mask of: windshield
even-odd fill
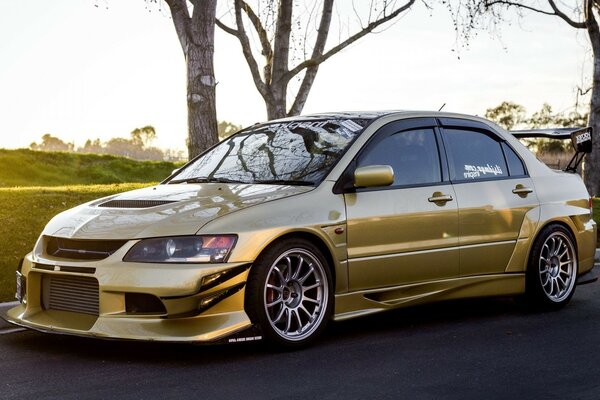
[[[194,182],[230,182],[286,184],[316,184],[320,182],[348,146],[367,124],[368,119],[334,119],[328,120],[296,121],[265,124],[251,128],[227,139],[188,165],[169,183]]]

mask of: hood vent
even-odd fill
[[[100,204],[97,207],[117,208],[149,208],[171,203],[173,203],[176,201],[160,200],[111,200]]]

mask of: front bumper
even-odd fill
[[[170,264],[124,263],[117,253],[107,259],[94,262],[69,262],[62,260],[37,259],[33,261],[31,254],[26,257],[20,271],[24,279],[25,288],[22,303],[7,312],[6,320],[13,324],[45,332],[104,338],[176,342],[212,342],[221,340],[253,326],[244,310],[244,288],[250,265],[245,263],[205,264]],[[60,287],[60,293],[48,294],[54,290],[47,281],[66,282],[82,282],[98,282],[91,293],[82,294],[68,286]],[[131,306],[131,298],[154,298],[145,309]],[[96,301],[95,307],[84,304],[80,313],[79,303]],[[47,300],[53,296],[59,300]]]

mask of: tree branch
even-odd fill
[[[571,19],[565,14],[560,10],[558,8],[553,0],[548,0],[548,2],[553,10],[556,16],[560,17],[562,19],[570,25],[575,28],[581,29],[585,29],[587,25],[586,24],[585,22],[580,22],[574,21]]]
[[[493,7],[495,5],[504,5],[508,7],[514,7],[528,10],[534,12],[546,15],[554,16],[558,16],[570,25],[575,28],[582,29],[586,29],[586,22],[579,22],[571,20],[568,16],[558,9],[556,5],[553,0],[547,0],[553,12],[547,11],[523,4],[507,0],[495,0],[491,1],[484,1],[484,7],[487,8]]]
[[[334,0],[324,0],[322,13],[317,36],[311,57],[312,60],[322,56],[326,44],[331,22]],[[308,67],[294,101],[287,115],[296,115],[300,113],[306,102],[308,95],[313,84],[318,70],[319,64],[318,64]],[[289,76],[289,74],[284,77],[290,79],[293,75]]]
[[[171,11],[171,13],[174,24],[184,55],[187,55],[188,44],[190,41],[190,23],[191,19],[187,7],[186,0],[165,0]]]
[[[222,22],[217,18],[216,20],[215,18],[215,22],[218,27],[227,33],[229,33],[229,34],[237,37],[238,35],[238,31],[228,26]]]
[[[253,55],[249,39],[244,27],[242,15],[242,0],[235,0],[234,6],[235,8],[235,16],[237,27],[237,36],[242,47],[243,54],[249,67],[256,87],[260,94],[266,99],[270,97],[270,94],[266,85],[261,78],[258,65]]]
[[[264,73],[264,82],[268,85],[271,81],[273,61],[273,50],[270,43],[267,32],[261,22],[259,17],[249,5],[243,0],[241,0],[242,7],[249,19],[258,35],[262,49],[262,54],[265,58],[265,65],[263,69]]]
[[[288,80],[302,71],[307,68],[321,64],[329,58],[372,31],[379,26],[391,20],[408,9],[414,4],[416,0],[410,0],[405,4],[396,10],[388,15],[369,23],[365,28],[351,36],[344,41],[318,57],[303,61],[287,73],[285,77]]]

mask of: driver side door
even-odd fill
[[[448,172],[439,131],[434,118],[419,118],[393,122],[381,128],[358,155],[354,168],[372,165],[390,165],[394,172],[394,181],[391,186],[370,188],[359,188],[344,194],[347,211],[347,237],[349,280],[350,291],[396,286],[412,283],[459,277],[458,226],[458,211],[456,197],[453,187],[448,179]]]

